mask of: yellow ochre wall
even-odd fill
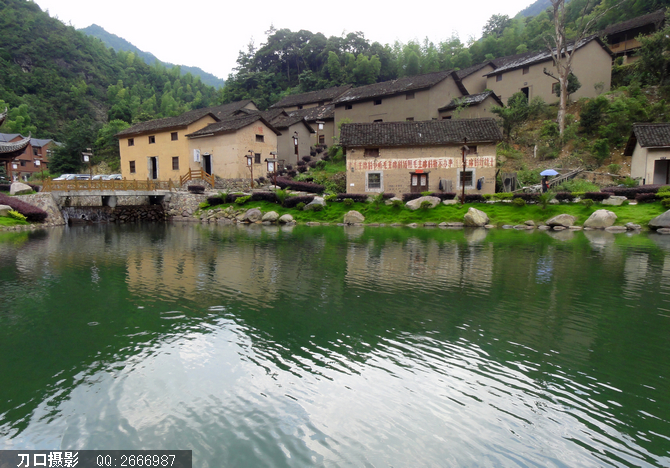
[[[185,127],[143,133],[138,135],[124,136],[119,139],[121,167],[122,176],[126,179],[133,180],[146,180],[148,177],[149,157],[158,157],[158,180],[178,180],[179,176],[187,172],[189,167],[189,144],[185,135],[196,131],[216,121],[213,117],[207,115]],[[175,156],[179,157],[179,170],[172,170],[172,160]],[[130,173],[130,161],[135,161],[136,173]],[[179,140],[171,141],[171,132],[177,132]],[[149,144],[149,136],[155,136],[155,143]],[[134,141],[134,146],[128,146],[128,141],[131,137]]]

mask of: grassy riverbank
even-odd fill
[[[461,222],[469,207],[473,207],[486,213],[490,219],[490,223],[498,226],[520,224],[528,220],[541,223],[556,215],[565,213],[575,216],[577,225],[582,225],[595,210],[604,209],[614,212],[618,217],[616,225],[624,225],[630,222],[646,227],[649,221],[667,210],[659,202],[621,206],[610,206],[595,204],[589,207],[579,204],[571,204],[549,205],[544,209],[539,205],[516,206],[510,203],[474,203],[462,205],[439,205],[433,209],[412,211],[406,208],[357,202],[350,206],[337,202],[330,202],[322,211],[308,211],[284,208],[277,204],[266,202],[248,202],[243,205],[228,204],[218,205],[207,209],[225,208],[229,206],[246,209],[257,208],[264,212],[275,211],[280,215],[288,213],[298,222],[318,222],[341,223],[346,213],[351,210],[355,210],[365,216],[365,224],[373,223],[400,224],[421,223]]]

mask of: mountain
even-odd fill
[[[538,15],[551,6],[550,0],[536,0],[536,1],[524,9],[519,12],[516,16],[517,18],[524,17],[532,17]]]
[[[139,56],[146,64],[152,65],[157,61],[169,69],[174,67],[174,64],[160,61],[157,57],[150,53],[141,50],[126,40],[114,34],[108,32],[99,25],[93,24],[85,28],[77,30],[89,36],[95,37],[101,40],[107,47],[111,47],[116,51],[125,51],[132,52]],[[203,83],[218,89],[224,86],[225,82],[224,80],[197,67],[192,67],[183,65],[179,65],[182,75],[190,73],[194,76],[199,76]]]

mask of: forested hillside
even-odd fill
[[[322,34],[303,30],[296,32],[285,29],[267,31],[266,41],[257,48],[252,44],[238,54],[237,67],[228,78],[222,93],[223,102],[249,98],[264,108],[288,94],[300,93],[347,83],[361,85],[408,76],[453,68],[461,69],[494,58],[546,48],[544,37],[552,30],[553,24],[547,11],[541,11],[537,16],[512,18],[494,13],[483,27],[481,39],[465,44],[457,35],[437,43],[427,37],[422,43],[413,42],[385,45],[367,40],[362,32],[351,33],[342,37],[326,37]],[[670,0],[626,0],[618,6],[607,11],[597,23],[594,32],[612,24],[630,19],[670,5]],[[586,0],[572,0],[567,6],[568,33],[584,7]],[[600,0],[588,9],[588,17],[595,16],[616,4],[619,0]]]
[[[94,24],[85,28],[77,30],[87,35],[98,38],[108,47],[112,48],[117,52],[121,51],[132,52],[139,56],[147,65],[152,65],[157,61],[168,69],[175,67],[175,65],[171,63],[161,61],[152,53],[143,51],[138,48],[126,40],[114,34],[108,32],[99,25]],[[179,65],[182,75],[190,73],[194,76],[198,76],[204,84],[218,88],[224,85],[225,81],[205,71],[198,67],[192,67],[183,65]]]
[[[98,140],[98,156],[113,159],[118,152],[118,144],[112,135],[131,122],[176,115],[188,110],[216,104],[217,91],[189,73],[182,77],[179,67],[168,70],[160,65],[149,66],[135,54],[126,52],[116,53],[102,44],[99,40],[87,36],[51,17],[30,0],[0,0],[0,107],[8,106],[10,110],[9,118],[0,131],[28,134],[41,138],[53,138],[66,144],[67,159],[76,160],[82,148],[91,147]],[[72,165],[59,165],[58,161],[53,167],[56,171],[72,167]]]

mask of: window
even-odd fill
[[[364,151],[364,157],[379,157],[379,148],[366,148]]]
[[[346,104],[345,106],[345,110],[351,110],[353,106],[350,104]]]
[[[179,157],[172,157],[172,170],[179,170]]]
[[[261,164],[261,153],[255,153],[254,156],[254,163],[257,164]]]
[[[522,68],[522,74],[524,75],[529,73],[529,66],[526,66]]]
[[[303,105],[297,105],[298,110],[302,110],[303,109]]]
[[[377,119],[372,122],[374,123],[379,123],[383,122],[383,119]]]
[[[469,150],[468,154],[478,154],[477,147],[477,145],[468,145]]]
[[[24,167],[25,166],[27,165],[27,161],[23,160],[20,160],[20,166]]]
[[[368,172],[366,179],[366,191],[382,191],[382,172]]]
[[[129,161],[129,170],[131,174],[132,174],[136,173],[135,161]]]
[[[412,117],[408,117],[407,116],[406,121],[414,121],[414,118]]]
[[[256,142],[264,142],[264,135],[261,135],[257,134],[256,137]]]
[[[155,136],[151,135],[153,136],[149,136],[148,139],[149,144],[154,144],[155,142]]]
[[[406,95],[406,100],[416,99],[415,98],[415,93],[413,92],[408,92]]]
[[[475,185],[473,185],[474,177],[474,171],[472,170],[467,170],[465,171],[459,170],[459,187],[463,187],[464,186],[467,188],[471,188]]]
[[[376,105],[380,105],[382,104],[382,100],[381,99],[377,99],[376,101],[375,99],[373,104],[376,106]]]
[[[444,120],[448,120],[452,119],[452,116],[450,115],[448,116],[443,116],[442,119]]]
[[[177,141],[178,139],[178,132],[172,132],[171,135],[171,141]]]
[[[496,76],[496,80],[497,82],[502,81],[503,77],[502,74],[497,74]]]
[[[318,144],[320,145],[324,145],[325,143],[325,135],[321,134],[320,136],[319,134]]]
[[[129,138],[128,141],[128,146],[134,146],[134,138]]]

